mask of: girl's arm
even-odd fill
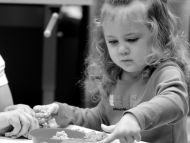
[[[74,106],[69,105],[65,103],[55,102],[50,104],[44,105],[37,105],[33,107],[34,113],[35,111],[35,116],[38,120],[40,124],[40,125],[45,126],[50,126],[48,127],[54,126],[63,127],[63,128],[71,124],[77,125],[89,128],[96,130],[101,130],[101,123],[108,124],[109,124],[109,122],[106,117],[105,110],[106,106],[108,103],[107,99],[102,97],[102,98],[97,106],[93,108],[81,108]],[[54,122],[51,121],[56,121],[56,126]],[[51,120],[54,119],[56,120]]]
[[[188,94],[187,85],[185,81],[185,78],[182,71],[180,69],[173,66],[169,66],[160,70],[155,74],[154,75],[153,81],[151,85],[155,85],[151,87],[148,88],[153,88],[152,93],[146,93],[144,94],[149,94],[156,95],[153,98],[148,101],[142,103],[126,112],[132,113],[137,119],[142,129],[150,129],[161,126],[165,124],[175,123],[176,122],[181,119],[185,116],[187,116],[189,110],[188,103]]]
[[[57,116],[55,116],[55,119],[58,125],[59,125],[62,127],[64,127],[70,124],[73,124],[89,128],[96,130],[101,130],[101,123],[106,122],[106,119],[104,118],[102,113],[104,112],[104,106],[102,106],[106,103],[103,104],[102,102],[104,101],[100,101],[100,102],[96,107],[92,108],[85,108],[85,109],[68,105],[69,104],[62,103],[58,103],[59,107],[59,110]]]

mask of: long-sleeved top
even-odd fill
[[[101,100],[97,106],[93,108],[82,108],[71,106],[67,104],[63,103],[58,103],[60,108],[56,117],[55,116],[56,121],[61,127],[65,127],[69,124],[73,124],[82,126],[97,130],[101,130],[101,123],[108,125],[116,124],[120,120],[124,113],[129,113],[134,115],[138,121],[141,128],[142,129],[141,134],[142,141],[145,141],[151,143],[187,143],[186,122],[189,107],[188,106],[188,92],[186,80],[183,72],[179,66],[173,62],[166,62],[158,67],[152,74],[148,80],[144,80],[140,79],[134,82],[130,81],[119,80],[114,91],[108,96],[102,96]]]
[[[8,82],[5,72],[5,62],[1,55],[0,56],[0,86],[3,86],[7,84]]]

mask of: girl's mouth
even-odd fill
[[[122,63],[126,66],[130,66],[133,62],[133,60],[126,59],[128,60],[121,60],[121,64]]]
[[[134,60],[126,59],[124,60],[120,60],[123,62],[132,62]]]

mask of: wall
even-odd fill
[[[0,52],[6,63],[6,68],[5,70],[13,96],[15,103],[24,103],[32,106],[35,104],[41,104],[41,79],[42,51],[43,39],[42,35],[43,27],[44,6],[38,5],[28,6],[30,5],[11,5],[1,4],[0,7]]]
[[[22,103],[32,106],[43,103],[44,98],[48,98],[46,101],[51,102],[55,100],[60,102],[64,102],[78,106],[82,106],[81,95],[82,97],[82,90],[77,83],[82,77],[83,60],[85,55],[88,29],[88,7],[83,7],[83,18],[78,21],[61,17],[65,19],[59,19],[56,29],[57,29],[56,33],[49,38],[44,38],[43,33],[47,23],[47,9],[51,10],[51,6],[39,5],[11,4],[0,4],[0,52],[6,63],[6,73],[13,96],[15,104]],[[43,79],[45,75],[52,74],[53,70],[55,73],[55,81],[50,81],[55,87],[52,92],[54,97],[49,100],[48,96],[44,92],[43,87],[49,79]],[[52,57],[54,53],[47,53],[50,55],[45,55],[47,48],[50,48],[54,49],[56,56],[54,65],[49,68],[55,67],[55,69],[44,68],[44,65],[52,64]],[[52,44],[53,40],[57,44]],[[63,32],[62,36],[58,35]],[[49,47],[45,44],[49,44]]]

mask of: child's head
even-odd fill
[[[99,69],[97,75],[102,77],[103,83],[108,83],[115,84],[116,80],[120,77],[123,70],[129,72],[133,72],[146,69],[148,69],[144,67],[150,66],[149,67],[157,65],[161,62],[166,60],[171,59],[183,64],[186,60],[183,55],[185,47],[183,42],[177,30],[177,19],[168,9],[166,0],[106,0],[102,7],[100,16],[96,22],[96,28],[94,32],[93,39],[93,48],[96,47],[96,49],[92,49],[92,53],[89,57],[88,75],[91,76],[91,72],[90,70],[92,65]],[[136,69],[130,67],[137,58],[137,62]],[[116,50],[120,56],[116,55]],[[124,61],[129,59],[130,60],[125,63]],[[124,60],[123,63],[120,61]]]
[[[143,70],[147,64],[146,58],[149,57],[150,53],[152,54],[152,50],[154,46],[153,39],[153,33],[147,20],[146,15],[148,7],[147,3],[136,1],[123,1],[120,3],[113,1],[107,1],[110,3],[105,3],[102,9],[101,18],[101,25],[106,45],[105,50],[108,55],[113,63],[119,67],[125,72],[130,73],[134,76],[139,75]]]
[[[153,64],[158,63],[161,59],[165,58],[169,58],[175,54],[175,49],[173,45],[174,43],[173,39],[176,33],[175,32],[177,24],[176,18],[170,12],[167,7],[167,5],[166,1],[162,0],[105,0],[105,2],[102,8],[100,19],[100,27],[98,28],[102,29],[102,35],[106,42],[104,27],[105,28],[106,28],[104,24],[105,22],[110,23],[123,21],[127,23],[127,22],[131,22],[131,25],[137,23],[141,24],[141,26],[145,25],[152,35],[152,47],[151,47],[149,55],[146,60],[147,64]],[[108,44],[105,45],[107,46],[99,46],[100,50],[104,49],[104,51],[108,51]],[[109,54],[109,51],[104,54]],[[129,33],[130,33],[130,29],[129,31],[125,31]],[[138,28],[134,33],[139,30]],[[132,34],[134,30],[132,29]]]

